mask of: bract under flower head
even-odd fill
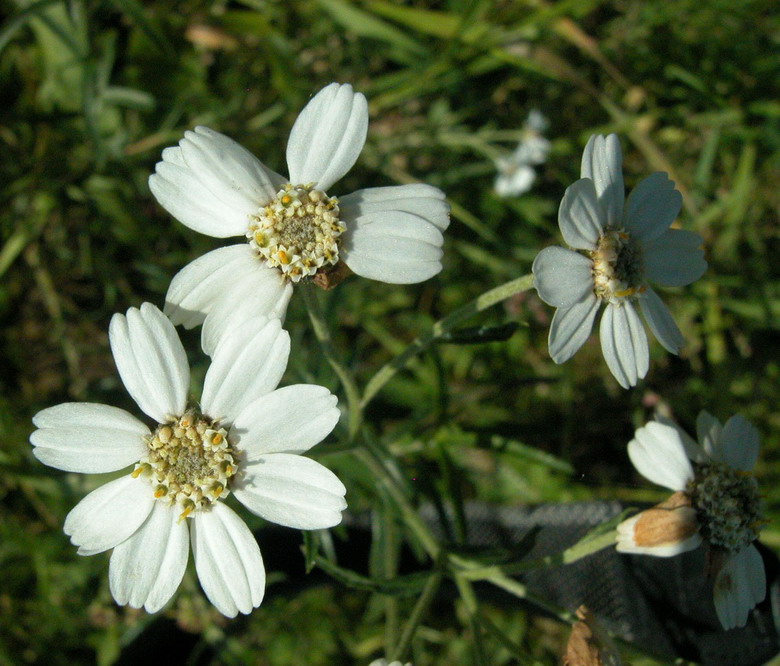
[[[320,529],[338,524],[345,505],[343,484],[324,466],[300,455],[327,436],[340,418],[334,395],[321,386],[299,385],[275,389],[286,367],[290,340],[277,319],[255,318],[228,332],[215,350],[199,405],[188,405],[189,369],[183,348],[170,321],[154,306],[147,304],[112,318],[109,334],[112,350],[123,383],[140,408],[157,423],[153,430],[124,410],[92,403],[67,403],[40,411],[33,419],[37,429],[31,436],[35,456],[44,463],[64,470],[88,473],[116,471],[135,463],[133,471],[90,492],[69,514],[63,527],[83,556],[112,549],[109,574],[111,591],[117,602],[156,612],[174,595],[186,568],[191,540],[199,579],[208,599],[226,616],[250,612],[262,602],[266,576],[257,542],[241,519],[221,501],[231,493],[253,513],[273,522],[302,529]]]
[[[336,198],[329,190],[354,164],[366,140],[368,117],[366,98],[346,83],[326,86],[306,105],[293,126],[287,146],[288,178],[277,174],[228,137],[202,126],[187,132],[178,147],[166,148],[149,182],[152,193],[171,214],[191,229],[216,237],[244,236],[248,243],[217,249],[192,262],[175,276],[166,296],[165,311],[174,323],[190,328],[204,323],[202,342],[205,351],[211,354],[230,321],[234,325],[257,315],[284,316],[294,283],[311,280],[318,284],[335,282],[323,277],[333,272],[342,276],[341,263],[358,275],[390,283],[405,284],[426,280],[441,271],[443,232],[449,224],[448,206],[441,190],[422,184],[366,189]]]
[[[700,445],[696,443],[682,430],[670,421],[650,423],[638,430],[629,445],[629,455],[635,467],[645,478],[676,491],[670,499],[623,522],[618,528],[617,549],[622,552],[666,557],[673,556],[705,544],[708,551],[714,583],[715,610],[725,629],[745,625],[750,610],[765,597],[766,579],[763,563],[754,543],[763,524],[761,504],[756,481],[751,472],[756,461],[759,443],[757,431],[743,418],[737,414],[723,426],[709,414],[702,412],[697,422]]]
[[[706,268],[699,235],[670,227],[680,211],[682,197],[665,173],[655,173],[641,181],[625,202],[622,172],[622,156],[617,136],[592,136],[583,153],[581,178],[567,189],[559,209],[559,224],[565,241],[571,249],[553,247],[542,250],[534,261],[533,270],[537,291],[544,301],[557,308],[550,330],[549,343],[551,358],[559,364],[572,357],[588,338],[601,305],[605,306],[600,326],[602,351],[610,371],[624,388],[635,385],[649,370],[649,353],[647,337],[636,310],[638,305],[653,334],[668,351],[677,355],[685,341],[669,311],[650,285],[683,286],[699,278]]]

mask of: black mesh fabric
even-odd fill
[[[609,631],[664,659],[683,658],[715,666],[750,666],[763,664],[780,651],[778,640],[780,609],[780,587],[778,583],[778,560],[774,553],[757,543],[764,560],[768,582],[767,598],[751,613],[745,627],[728,631],[721,629],[713,604],[712,582],[706,578],[703,548],[670,558],[619,554],[611,547],[569,565],[530,572],[518,577],[532,592],[549,603],[572,611],[585,603]],[[469,547],[523,549],[521,561],[558,553],[577,542],[590,529],[620,513],[624,508],[619,502],[582,502],[532,507],[497,507],[481,504],[466,504],[465,511]],[[447,541],[441,514],[429,506],[422,509],[422,515],[438,538]]]

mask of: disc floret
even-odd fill
[[[231,448],[226,430],[210,418],[192,408],[179,418],[165,424],[161,424],[147,440],[148,452],[136,465],[133,476],[147,478],[153,487],[155,498],[170,505],[177,504],[182,510],[180,518],[185,518],[194,512],[206,508],[216,501],[229,496],[229,482],[237,472],[236,452]]]
[[[701,536],[714,547],[732,553],[739,552],[758,538],[762,521],[761,503],[756,480],[752,473],[734,469],[723,463],[709,463],[697,467],[695,477],[689,483],[686,491],[696,512]]]
[[[305,185],[293,185],[289,183],[284,185],[271,202],[262,208],[252,218],[246,235],[251,246],[268,266],[279,269],[286,278],[295,283],[306,277],[314,276],[320,269],[337,264],[339,260],[339,239],[347,228],[339,218],[338,200],[315,188],[313,183]]]
[[[596,249],[588,253],[593,262],[592,272],[594,284],[594,292],[597,297],[607,302],[616,304],[646,290],[643,282],[644,270],[641,246],[630,234],[621,228],[607,228],[599,239]]]

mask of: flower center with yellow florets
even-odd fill
[[[170,423],[160,425],[147,440],[148,454],[140,460],[132,474],[136,478],[143,476],[148,479],[154,490],[154,497],[170,505],[177,504],[182,510],[180,518],[185,518],[195,511],[206,507],[229,494],[229,481],[237,472],[236,453],[230,446],[225,429],[195,410],[188,410],[182,417]]]
[[[756,539],[763,523],[760,498],[756,480],[751,473],[733,469],[722,463],[711,463],[697,467],[694,479],[689,482],[686,491],[696,512],[701,536],[714,547],[733,553],[740,551]]]
[[[594,283],[594,292],[599,299],[617,304],[623,299],[630,298],[645,291],[646,288],[643,283],[644,267],[641,247],[638,242],[622,229],[613,229],[607,228],[601,237],[595,250],[588,253],[593,262],[592,274]]]
[[[270,268],[278,268],[286,278],[294,282],[316,274],[320,269],[337,264],[339,259],[339,238],[347,228],[339,218],[338,200],[314,188],[314,184],[302,185],[286,184],[269,204],[260,209],[251,221],[246,235],[252,247]]]

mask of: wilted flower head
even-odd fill
[[[703,544],[708,548],[709,574],[714,576],[714,601],[718,617],[725,630],[744,625],[750,610],[765,597],[766,577],[762,558],[753,543],[758,537],[763,522],[757,484],[752,472],[759,452],[759,436],[754,427],[740,415],[735,415],[723,425],[707,412],[702,412],[697,420],[698,444],[671,421],[652,422],[637,430],[628,447],[629,455],[637,471],[649,480],[676,491],[668,500],[621,523],[618,528],[617,551],[668,557],[693,549]]]
[[[244,236],[247,242],[214,250],[189,264],[174,277],[167,294],[165,311],[174,323],[190,328],[203,323],[203,348],[211,354],[228,321],[236,323],[258,314],[284,315],[294,283],[315,278],[327,282],[330,275],[343,273],[343,266],[359,275],[389,283],[406,284],[426,280],[441,271],[443,232],[450,222],[444,194],[435,187],[419,184],[365,189],[337,199],[328,191],[354,164],[366,140],[368,117],[366,98],[347,84],[326,86],[306,105],[293,126],[287,146],[288,177],[278,175],[230,138],[202,126],[187,132],[178,147],[166,148],[149,182],[152,193],[167,211],[188,227],[214,237]]]
[[[37,459],[61,470],[93,474],[117,471],[134,463],[133,471],[92,491],[67,516],[64,528],[81,555],[91,555],[112,549],[109,574],[111,592],[117,602],[156,612],[173,596],[185,572],[191,540],[196,570],[206,596],[226,617],[249,612],[263,601],[265,574],[259,547],[245,523],[222,501],[231,493],[253,513],[278,524],[301,529],[321,529],[340,523],[346,489],[330,470],[301,455],[329,434],[340,417],[335,398],[324,386],[296,385],[274,390],[286,368],[290,342],[278,319],[255,318],[224,336],[214,352],[212,363],[206,375],[200,404],[187,404],[190,374],[185,352],[171,322],[155,307],[147,303],[112,318],[109,334],[112,351],[124,385],[140,409],[156,423],[152,429],[123,409],[92,403],[66,403],[40,411],[32,420],[38,429],[30,436]]]
[[[548,122],[538,110],[532,110],[529,114],[523,129],[523,138],[513,153],[506,157],[500,157],[495,162],[498,173],[494,186],[497,194],[502,197],[519,196],[530,189],[536,176],[533,166],[541,164],[546,161],[550,148],[550,142],[540,134],[547,128]]]
[[[572,357],[588,338],[601,305],[606,305],[600,324],[601,346],[607,365],[621,386],[628,388],[646,375],[649,367],[649,351],[646,333],[635,308],[639,306],[653,334],[668,351],[677,355],[684,343],[684,338],[665,305],[650,286],[651,282],[670,287],[687,285],[700,277],[706,269],[700,236],[693,232],[669,228],[681,209],[682,197],[664,172],[655,173],[641,181],[624,203],[621,148],[616,135],[592,136],[583,154],[580,180],[567,188],[559,209],[559,224],[564,240],[572,249],[553,247],[542,250],[533,262],[535,285],[542,300],[557,308],[549,333],[550,356],[558,364]]]

